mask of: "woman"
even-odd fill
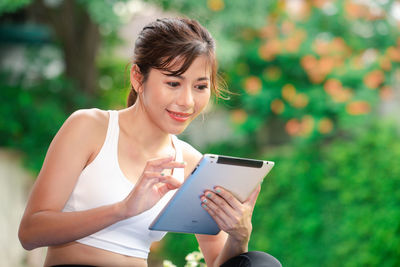
[[[209,101],[212,90],[219,97],[214,42],[208,31],[195,21],[187,19],[162,19],[149,24],[142,30],[135,44],[134,57],[130,75],[131,87],[127,108],[119,111],[92,109],[76,111],[68,118],[51,143],[42,167],[33,189],[20,225],[19,238],[24,248],[29,250],[43,246],[49,246],[44,266],[70,265],[97,266],[148,266],[146,261],[151,243],[160,240],[166,233],[148,230],[148,226],[199,161],[202,155],[188,144],[177,139],[176,135],[181,133],[197,115],[203,111]],[[251,216],[260,188],[254,191],[247,201],[241,203],[223,188],[207,190],[199,201],[223,230],[216,236],[196,235],[199,244],[208,266],[219,266],[225,262],[229,266],[240,261],[260,260],[265,263],[270,261],[278,267],[280,263],[266,253],[246,253],[251,231]]]

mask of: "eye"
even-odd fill
[[[177,87],[181,84],[178,82],[167,82],[168,85],[172,87]]]
[[[200,90],[204,90],[208,88],[208,85],[206,84],[202,84],[204,85],[198,85],[194,87],[198,89]]]

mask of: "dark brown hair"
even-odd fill
[[[204,55],[208,58],[211,69],[211,77],[210,79],[212,92],[218,97],[222,97],[222,92],[229,92],[219,85],[222,81],[217,74],[217,65],[215,53],[215,42],[209,32],[195,20],[184,18],[167,18],[163,19],[158,19],[144,27],[140,33],[135,43],[134,55],[132,63],[137,65],[143,77],[142,83],[147,80],[151,68],[163,71],[172,76],[177,76],[183,74],[197,57]],[[136,102],[137,94],[132,85],[127,102],[128,107],[132,105]],[[180,68],[176,70],[170,70],[178,63]]]

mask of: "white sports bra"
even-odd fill
[[[130,193],[134,186],[124,175],[119,166],[118,159],[118,145],[119,133],[118,112],[113,110],[109,110],[109,120],[106,138],[104,143],[100,151],[94,160],[84,168],[79,177],[74,189],[69,198],[63,210],[66,212],[81,211],[115,203],[121,201]],[[78,242],[87,245],[125,255],[147,259],[151,243],[162,239],[167,232],[154,231],[148,230],[149,225],[173,195],[176,190],[168,192],[154,207],[138,215],[125,220],[120,221],[93,234],[76,241]],[[176,151],[176,161],[182,162],[182,152],[179,146],[177,136],[171,135],[173,145]],[[183,182],[184,178],[184,171],[181,167],[173,170],[173,176],[177,179]]]

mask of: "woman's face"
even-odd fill
[[[151,69],[146,82],[144,82],[142,95],[143,105],[151,121],[163,131],[173,134],[180,134],[199,114],[206,106],[209,101],[211,92],[210,87],[210,69],[206,56],[200,56],[194,60],[186,72],[179,76],[168,76],[165,72],[155,69]]]

